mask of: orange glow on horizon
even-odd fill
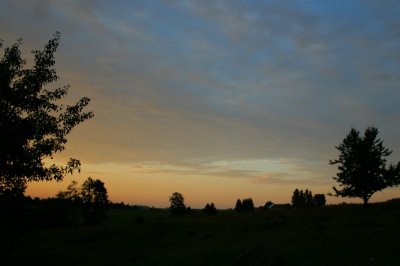
[[[53,197],[60,191],[64,190],[72,180],[76,180],[80,185],[89,176],[100,179],[104,182],[109,194],[110,200],[114,202],[122,202],[133,205],[144,205],[164,208],[169,206],[169,196],[174,192],[181,192],[185,198],[185,204],[194,208],[203,208],[205,204],[213,202],[217,207],[222,209],[233,208],[237,199],[252,198],[256,206],[263,206],[268,200],[277,203],[290,203],[292,193],[295,188],[304,189],[308,188],[315,194],[320,193],[327,194],[330,190],[330,186],[322,185],[312,185],[308,186],[296,184],[259,184],[240,178],[218,177],[199,174],[191,175],[179,175],[171,173],[162,173],[156,169],[152,171],[127,165],[106,164],[102,165],[86,165],[80,175],[68,176],[61,182],[35,182],[29,184],[26,194],[31,196],[40,198]],[[397,197],[400,189],[387,189],[376,194],[371,198],[371,202],[382,201]],[[339,198],[326,196],[327,204],[335,204],[343,202],[352,203],[361,203],[360,199]]]

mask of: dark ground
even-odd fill
[[[400,265],[400,208],[397,204],[387,205],[381,204],[365,209],[358,205],[329,206],[323,208],[301,209],[275,209],[250,213],[236,213],[229,211],[220,211],[215,216],[206,216],[198,212],[188,216],[174,217],[164,210],[154,210],[112,209],[108,211],[108,220],[101,226],[86,227],[82,226],[53,229],[36,229],[25,233],[19,237],[11,261],[13,265],[232,265],[247,251],[253,247],[266,246],[274,250],[289,265],[341,265]]]

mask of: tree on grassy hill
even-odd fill
[[[242,209],[242,201],[239,199],[237,199],[234,210],[237,211],[241,211]]]
[[[32,68],[26,68],[26,62],[21,57],[20,47],[22,40],[4,49],[4,53],[0,63],[0,191],[0,197],[5,196],[16,197],[24,193],[27,182],[32,181],[54,180],[58,181],[62,180],[65,174],[71,174],[80,168],[80,161],[71,158],[64,166],[50,163],[54,154],[63,151],[67,140],[67,136],[76,125],[92,117],[94,113],[82,111],[90,101],[86,96],[82,98],[72,106],[66,106],[56,103],[67,95],[69,87],[65,86],[60,88],[50,89],[48,85],[58,80],[58,76],[54,67],[55,62],[54,55],[59,44],[60,36],[58,32],[49,40],[42,51],[37,50],[33,51],[34,59]],[[0,48],[2,48],[2,41],[0,41]]]
[[[306,189],[304,193],[304,196],[305,206],[313,206],[314,204],[314,202],[312,192],[311,190]]]
[[[255,207],[254,209],[254,204],[252,198],[246,198],[248,199],[243,199],[242,203],[243,211],[249,212],[254,211]]]
[[[89,178],[83,183],[81,187],[78,187],[76,181],[72,181],[72,182],[68,187],[66,191],[59,192],[56,197],[65,201],[68,203],[69,210],[72,221],[72,223],[76,223],[79,218],[77,213],[81,212],[84,223],[88,224],[88,225],[101,223],[105,216],[105,211],[108,207],[110,203],[108,199],[108,194],[104,184],[101,180]]]
[[[58,193],[57,193],[56,197],[62,199],[69,200],[73,202],[80,202],[82,201],[81,192],[77,182],[73,180],[70,185],[69,184],[66,191],[61,191]]]
[[[297,187],[294,191],[291,199],[293,207],[298,208],[310,207],[315,205],[313,196],[311,190],[306,189],[305,191],[301,190],[298,190]]]
[[[186,207],[185,203],[184,202],[184,198],[182,194],[178,192],[174,192],[170,198],[169,197],[170,205],[170,209],[172,214],[174,215],[178,215],[187,213],[189,211]]]
[[[215,203],[208,204],[210,203],[207,203],[203,210],[203,213],[207,215],[212,215],[217,214],[217,210],[214,204]]]
[[[352,128],[350,132],[336,148],[339,152],[339,158],[328,162],[332,165],[338,165],[339,171],[333,179],[339,183],[340,188],[333,187],[336,196],[349,197],[357,197],[362,199],[366,207],[370,198],[374,193],[382,190],[388,187],[399,185],[400,162],[395,165],[391,164],[387,167],[386,162],[386,157],[390,155],[392,151],[383,146],[383,141],[378,138],[378,129],[374,127],[368,127],[365,131],[363,136],[360,136],[360,132]]]
[[[317,206],[325,206],[326,202],[325,195],[323,194],[315,194],[313,198],[314,204]]]
[[[87,224],[96,224],[101,222],[105,217],[105,211],[109,205],[108,194],[104,184],[101,180],[97,179],[95,180],[89,177],[82,185],[81,190],[81,195],[82,201],[84,208],[83,207],[84,213],[84,218]]]
[[[247,199],[240,200],[240,199],[237,200],[235,208],[235,211],[242,212],[249,212],[254,211],[254,204],[252,199],[251,198],[247,198]]]
[[[296,188],[293,193],[291,200],[292,206],[297,207],[302,205],[301,200],[302,200],[300,196],[300,191]]]

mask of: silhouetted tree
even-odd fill
[[[246,198],[248,199],[243,199],[242,203],[243,211],[245,211],[249,212],[254,211],[254,204],[252,199],[250,198]]]
[[[325,195],[323,194],[315,194],[313,200],[315,205],[318,206],[325,206],[326,202]]]
[[[83,184],[81,188],[81,198],[83,205],[84,217],[86,224],[93,224],[100,223],[105,217],[105,210],[107,209],[109,202],[108,198],[108,194],[103,182],[98,179],[95,180],[89,177]]]
[[[1,235],[7,238],[6,234],[15,239],[11,232],[10,228],[20,229],[18,225],[22,220],[22,201],[27,182],[31,181],[54,180],[61,181],[65,174],[71,174],[74,170],[79,170],[80,162],[75,159],[70,159],[64,166],[51,163],[52,155],[64,150],[68,135],[75,126],[93,116],[92,112],[82,112],[89,102],[89,98],[84,97],[72,106],[57,104],[57,101],[65,97],[68,92],[69,86],[53,89],[49,88],[49,84],[59,80],[54,66],[55,62],[54,54],[59,44],[61,34],[57,32],[51,40],[49,40],[42,51],[37,50],[33,51],[34,59],[32,67],[26,67],[26,62],[21,57],[20,47],[22,43],[21,39],[9,47],[3,47],[3,41],[0,39],[0,47],[2,54],[0,61],[0,210],[1,214],[0,225],[6,232],[0,232]],[[11,245],[2,240],[0,246],[2,251],[2,244]]]
[[[314,201],[311,190],[306,189],[305,191],[301,190],[299,190],[296,188],[293,193],[291,201],[292,201],[292,206],[296,208],[301,208],[314,206]]]
[[[254,204],[252,199],[250,198],[246,198],[248,199],[243,199],[242,201],[239,199],[237,200],[235,208],[235,211],[242,212],[249,212],[254,211]]]
[[[56,198],[63,201],[66,214],[67,223],[70,224],[79,224],[83,218],[82,215],[83,207],[82,200],[82,196],[81,189],[76,181],[72,181],[70,185],[69,184],[66,191],[61,191],[57,193]]]
[[[300,207],[301,205],[301,200],[300,191],[296,188],[293,193],[291,200],[293,208],[294,207]]]
[[[368,206],[368,201],[374,193],[388,187],[398,185],[399,181],[400,164],[386,166],[386,157],[390,155],[392,151],[383,146],[383,141],[378,138],[378,129],[374,127],[369,127],[364,131],[364,136],[360,136],[360,132],[352,128],[349,134],[345,137],[340,145],[335,147],[339,152],[339,158],[328,162],[332,165],[338,165],[339,172],[332,178],[340,184],[340,189],[333,187],[336,196],[349,197],[357,197],[363,199],[364,206]]]
[[[187,212],[186,207],[184,202],[184,198],[182,194],[178,192],[174,192],[170,198],[169,197],[170,205],[170,209],[172,214],[175,215],[185,214]]]
[[[23,194],[28,181],[52,180],[62,181],[64,175],[80,169],[80,161],[72,159],[64,166],[49,163],[53,154],[63,151],[67,141],[66,137],[76,125],[92,117],[92,112],[82,112],[89,102],[89,98],[84,97],[72,106],[66,106],[56,103],[67,95],[69,87],[65,86],[60,88],[50,89],[47,85],[58,80],[54,66],[55,62],[54,55],[59,44],[60,35],[57,31],[52,40],[49,40],[42,51],[37,50],[33,51],[34,61],[32,68],[26,68],[25,60],[21,58],[20,46],[22,43],[21,39],[11,46],[4,49],[4,53],[0,63],[0,192],[0,196],[17,196]],[[2,41],[0,41],[0,48],[2,48]],[[45,164],[44,159],[48,160]]]
[[[238,212],[242,211],[242,201],[239,199],[237,199],[235,206],[235,211],[240,211]]]
[[[309,207],[314,205],[313,195],[312,194],[311,190],[306,189],[304,193],[304,206],[308,206]]]
[[[203,213],[207,215],[212,215],[217,214],[217,209],[215,207],[214,203],[208,204],[210,203],[207,203],[203,210]]]
[[[87,225],[99,223],[105,218],[105,210],[109,207],[110,203],[108,199],[108,194],[104,184],[101,180],[97,179],[95,180],[90,177],[79,187],[77,181],[72,181],[70,185],[68,186],[66,191],[58,192],[55,198],[62,201],[66,214],[67,212],[66,218],[68,223],[73,224],[79,223],[79,220],[83,220]]]
[[[78,184],[76,181],[72,181],[70,185],[69,184],[66,191],[61,191],[55,196],[58,198],[72,201],[73,202],[77,202],[75,201],[81,202],[82,200],[81,191],[79,187],[78,188]]]

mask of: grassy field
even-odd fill
[[[181,217],[172,217],[164,210],[148,210],[114,209],[109,211],[107,222],[101,226],[38,230],[27,233],[18,242],[12,261],[15,265],[230,265],[246,250],[258,244],[270,245],[282,256],[288,265],[399,265],[400,261],[399,243],[400,237],[400,207],[372,206],[369,210],[355,205],[346,205],[312,209],[280,209],[240,214],[222,210],[215,216],[206,216],[199,213]]]

